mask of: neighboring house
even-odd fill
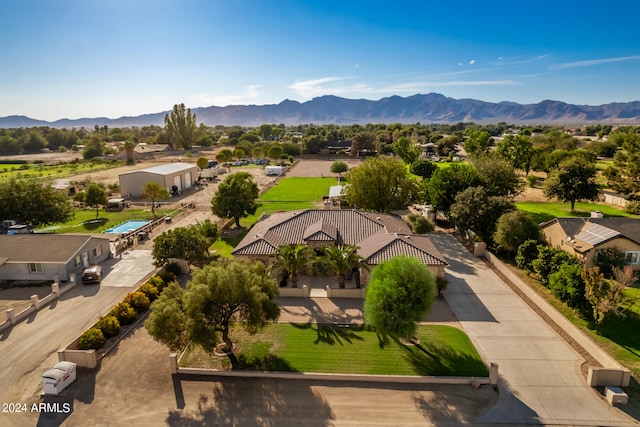
[[[137,198],[141,197],[143,186],[148,182],[156,182],[167,189],[170,194],[183,191],[193,186],[198,178],[198,167],[193,164],[175,162],[130,172],[119,175],[120,189],[122,197]]]
[[[562,249],[578,258],[588,269],[596,265],[598,251],[608,248],[615,248],[625,253],[628,264],[635,270],[640,270],[640,219],[624,218],[608,218],[592,217],[590,218],[557,218],[548,222],[541,224],[541,229],[544,239],[550,246]]]
[[[274,262],[270,257],[280,246],[306,244],[315,250],[330,245],[352,244],[359,247],[358,253],[362,256],[367,264],[374,266],[397,255],[407,255],[416,257],[429,267],[436,277],[444,278],[447,263],[444,258],[427,237],[412,234],[407,224],[399,216],[352,210],[311,210],[296,212],[287,212],[270,215],[257,222],[232,253],[239,258],[258,259],[268,264]],[[361,279],[363,284],[368,281],[368,274],[361,271]]]
[[[160,155],[170,151],[170,146],[167,144],[140,144],[133,148],[133,160],[145,160],[154,159],[158,155]],[[126,150],[118,151],[117,159],[122,160],[126,160],[127,158]]]
[[[111,256],[110,249],[110,238],[105,236],[70,234],[26,234],[22,235],[0,235],[0,280],[39,281],[53,281],[56,277],[61,281],[68,281],[71,273],[80,275],[84,267],[94,264],[98,264]]]

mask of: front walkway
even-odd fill
[[[452,235],[434,234],[431,239],[450,264],[447,270],[448,287],[445,294],[449,304],[477,349],[486,361],[499,364],[500,380],[500,396],[498,404],[478,421],[487,425],[504,424],[524,424],[610,426],[624,426],[639,425],[636,421],[617,409],[612,407],[587,384],[579,368],[584,360],[549,326],[481,261],[469,253]]]

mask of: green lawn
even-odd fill
[[[313,178],[291,177],[282,179],[278,184],[267,191],[260,198],[260,202],[318,202],[322,201],[322,197],[329,194],[329,188],[338,184],[337,178]]]
[[[64,233],[100,233],[107,229],[132,219],[151,220],[153,216],[150,210],[136,209],[128,209],[118,212],[106,212],[100,209],[98,219],[96,222],[96,210],[83,209],[77,210],[73,219],[63,224],[55,224],[49,227],[44,227],[38,230],[43,232]],[[159,217],[170,213],[170,211],[162,210],[156,210],[156,215]]]
[[[307,324],[273,323],[253,337],[234,329],[232,337],[237,346],[236,352],[241,370],[269,370],[289,372],[312,372],[358,374],[460,376],[488,376],[488,371],[477,352],[464,332],[453,327],[436,325],[419,326],[418,331],[421,341],[419,346],[405,346],[393,341],[381,347],[376,333],[361,325]],[[180,362],[181,366],[230,369],[230,360],[210,355],[198,348],[189,348]]]
[[[240,220],[243,227],[249,227],[256,223],[262,214],[267,214],[276,212],[309,209],[316,207],[322,200],[323,196],[328,194],[331,186],[337,185],[337,178],[312,178],[293,177],[282,179],[278,184],[270,189],[260,196],[259,201],[261,204],[256,213]]]
[[[82,161],[83,162],[61,164],[57,165],[35,164],[0,164],[0,180],[8,180],[11,178],[47,178],[52,179],[72,176],[77,174],[91,172],[116,167],[123,166],[125,162],[121,161],[100,162]]]
[[[638,216],[627,213],[620,209],[610,206],[602,204],[583,202],[577,202],[575,205],[575,212],[570,212],[570,203],[550,202],[516,202],[517,208],[523,211],[528,212],[537,223],[545,222],[553,219],[557,217],[589,217],[592,211],[598,210],[605,214],[606,217],[622,217],[637,218]]]

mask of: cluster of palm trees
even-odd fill
[[[316,251],[305,245],[286,245],[278,248],[278,250],[272,255],[275,259],[274,267],[279,268],[284,272],[287,272],[291,281],[292,287],[296,288],[299,280],[299,273],[309,270],[313,271],[322,270],[329,270],[336,273],[339,288],[345,288],[345,283],[347,274],[356,268],[363,268],[369,271],[369,266],[365,263],[363,258],[357,253],[358,247],[354,245],[332,245],[322,248],[320,255],[316,255]]]

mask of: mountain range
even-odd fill
[[[612,103],[595,106],[569,104],[559,101],[545,100],[536,104],[521,104],[506,101],[494,103],[471,99],[454,99],[435,93],[414,95],[409,97],[391,96],[379,100],[349,99],[329,95],[318,97],[302,103],[286,99],[278,104],[262,105],[233,105],[222,107],[216,106],[193,108],[198,122],[209,126],[224,125],[258,126],[264,123],[293,125],[302,124],[332,124],[341,125],[375,123],[445,123],[474,122],[480,124],[504,122],[512,124],[554,124],[573,125],[593,123],[624,124],[640,124],[640,101],[621,103]],[[0,128],[13,128],[46,126],[58,128],[80,127],[91,128],[95,126],[123,127],[156,125],[164,126],[165,112],[113,119],[105,117],[73,119],[63,119],[51,122],[33,119],[23,116],[0,117]]]

